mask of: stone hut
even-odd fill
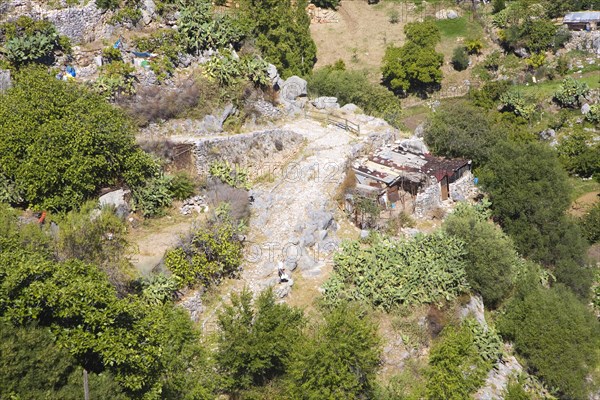
[[[352,167],[356,177],[356,187],[358,191],[374,193],[378,197],[381,204],[387,208],[399,208],[422,215],[441,205],[441,202],[452,197],[460,197],[463,190],[458,187],[466,180],[471,184],[471,161],[462,159],[451,159],[436,157],[428,153],[418,151],[419,147],[410,141],[383,146],[367,157],[356,161]],[[426,146],[421,147],[426,151]]]
[[[578,12],[573,12],[566,15],[563,19],[563,24],[567,26],[571,30],[597,30],[600,26],[600,11],[582,11]]]

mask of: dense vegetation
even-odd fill
[[[342,61],[332,66],[325,67],[315,71],[308,80],[308,86],[310,93],[316,97],[321,96],[332,96],[336,97],[341,105],[351,103],[356,105],[362,109],[365,113],[382,118],[394,126],[399,126],[401,118],[401,108],[399,100],[392,92],[382,86],[369,82],[365,74],[358,71],[350,71],[346,69]]]
[[[101,98],[74,84],[58,81],[41,69],[31,68],[17,76],[15,86],[0,96],[0,176],[8,182],[11,192],[0,194],[3,199],[13,199],[14,203],[29,204],[40,209],[63,210],[75,207],[94,194],[98,189],[123,181],[132,186],[139,185],[144,179],[157,171],[157,167],[151,157],[140,150],[135,144],[131,124],[122,112],[107,103]]]
[[[442,73],[440,69],[443,63],[443,55],[435,51],[435,47],[441,38],[439,30],[432,21],[409,23],[403,28],[407,39],[406,45],[399,47],[390,46],[386,51],[383,61],[382,71],[384,84],[392,90],[398,93],[417,92],[425,92],[430,91],[439,85],[442,79]]]
[[[434,303],[453,299],[469,288],[465,278],[464,246],[461,241],[442,233],[438,233],[405,241],[398,242],[381,237],[376,237],[373,244],[365,247],[359,241],[344,243],[341,250],[335,257],[334,273],[323,289],[326,302],[335,303],[345,299],[356,301],[389,310],[395,305],[408,304]]]
[[[177,29],[164,28],[130,39],[135,49],[157,54],[148,63],[159,84],[142,89],[120,49],[109,46],[102,51],[98,78],[88,86],[57,80],[48,66],[66,62],[72,47],[50,22],[23,17],[0,25],[0,68],[10,68],[15,87],[0,95],[0,391],[10,399],[81,398],[83,376],[88,377],[93,398],[130,399],[211,399],[217,397],[248,399],[467,399],[481,387],[488,372],[503,356],[503,341],[510,342],[525,370],[523,376],[510,378],[506,399],[537,398],[531,384],[539,377],[549,392],[561,399],[584,399],[598,386],[600,274],[587,257],[588,246],[600,241],[600,202],[574,217],[568,212],[575,196],[570,183],[585,187],[581,193],[598,189],[588,178],[600,179],[600,145],[595,135],[600,118],[597,96],[597,66],[588,63],[583,53],[562,48],[571,33],[553,23],[567,11],[600,8],[598,0],[495,0],[456,22],[427,20],[405,24],[406,44],[388,47],[382,61],[381,84],[372,82],[366,72],[348,69],[341,61],[313,72],[317,54],[305,9],[308,1],[241,0],[233,13],[217,13],[227,2],[156,0],[156,14],[177,19]],[[201,117],[230,102],[240,109],[254,98],[274,97],[267,71],[271,62],[283,78],[298,74],[307,80],[311,96],[334,96],[400,128],[411,119],[402,117],[399,98],[414,94],[426,98],[443,85],[442,67],[450,35],[454,74],[483,82],[462,99],[427,103],[424,138],[433,154],[471,159],[484,199],[474,205],[458,204],[436,232],[403,239],[372,233],[366,239],[345,242],[334,258],[333,272],[323,287],[323,296],[305,310],[279,302],[273,291],[233,293],[218,306],[213,298],[224,299],[216,285],[241,271],[248,217],[249,172],[220,161],[208,166],[210,178],[205,185],[211,215],[165,254],[162,273],[139,278],[131,268],[124,212],[89,201],[105,186],[129,186],[135,218],[161,216],[172,203],[195,194],[198,184],[186,174],[161,171],[159,163],[135,145],[133,121],[110,101],[127,108],[142,125],[180,115]],[[135,25],[142,17],[140,1],[96,0],[96,5],[112,12],[111,23]],[[204,326],[214,322],[214,332],[201,332],[175,300],[195,289],[202,293]],[[174,78],[186,59],[217,49],[219,54],[200,66],[198,76],[179,83]],[[399,349],[409,355],[395,377],[376,379],[383,357]],[[360,216],[376,227],[380,208],[371,198],[362,198],[355,203]],[[472,295],[480,295],[486,307],[485,322],[461,314],[466,303],[477,304]],[[390,235],[415,222],[403,213],[387,226]],[[495,36],[503,51],[492,51],[479,23]],[[452,31],[472,16],[477,28],[459,35]],[[45,224],[36,221],[25,208],[48,211]],[[338,0],[313,0],[320,7],[338,8]],[[398,24],[398,14],[389,14],[389,23]],[[405,112],[419,114],[418,107]]]

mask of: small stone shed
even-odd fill
[[[364,192],[369,191],[377,194],[381,204],[388,208],[399,208],[422,215],[436,207],[449,198],[460,197],[463,190],[455,186],[467,180],[467,185],[471,185],[471,161],[462,159],[451,159],[436,157],[428,153],[419,151],[419,147],[406,142],[383,146],[367,157],[356,161],[352,167],[355,174],[357,189]]]
[[[568,14],[564,16],[563,20],[563,24],[567,26],[571,30],[597,30],[600,26],[600,11],[581,11],[579,12],[573,12]]]

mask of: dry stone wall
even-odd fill
[[[217,161],[225,161],[243,168],[247,168],[252,176],[256,177],[266,170],[267,164],[271,163],[279,165],[295,153],[303,142],[303,137],[299,134],[292,131],[276,129],[232,136],[203,139],[195,141],[193,153],[197,170],[200,175],[207,175],[210,163]]]

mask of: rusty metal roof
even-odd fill
[[[563,23],[585,23],[589,22],[600,21],[600,11],[582,11],[569,13],[563,18]]]
[[[407,179],[414,182],[419,182],[424,180],[428,177],[434,177],[440,182],[445,176],[450,177],[454,172],[468,164],[469,160],[459,159],[449,159],[440,157],[436,157],[430,154],[420,154],[407,151],[400,146],[394,147],[386,146],[379,149],[369,157],[362,160],[354,166],[354,171],[390,185],[395,181],[401,178]]]

